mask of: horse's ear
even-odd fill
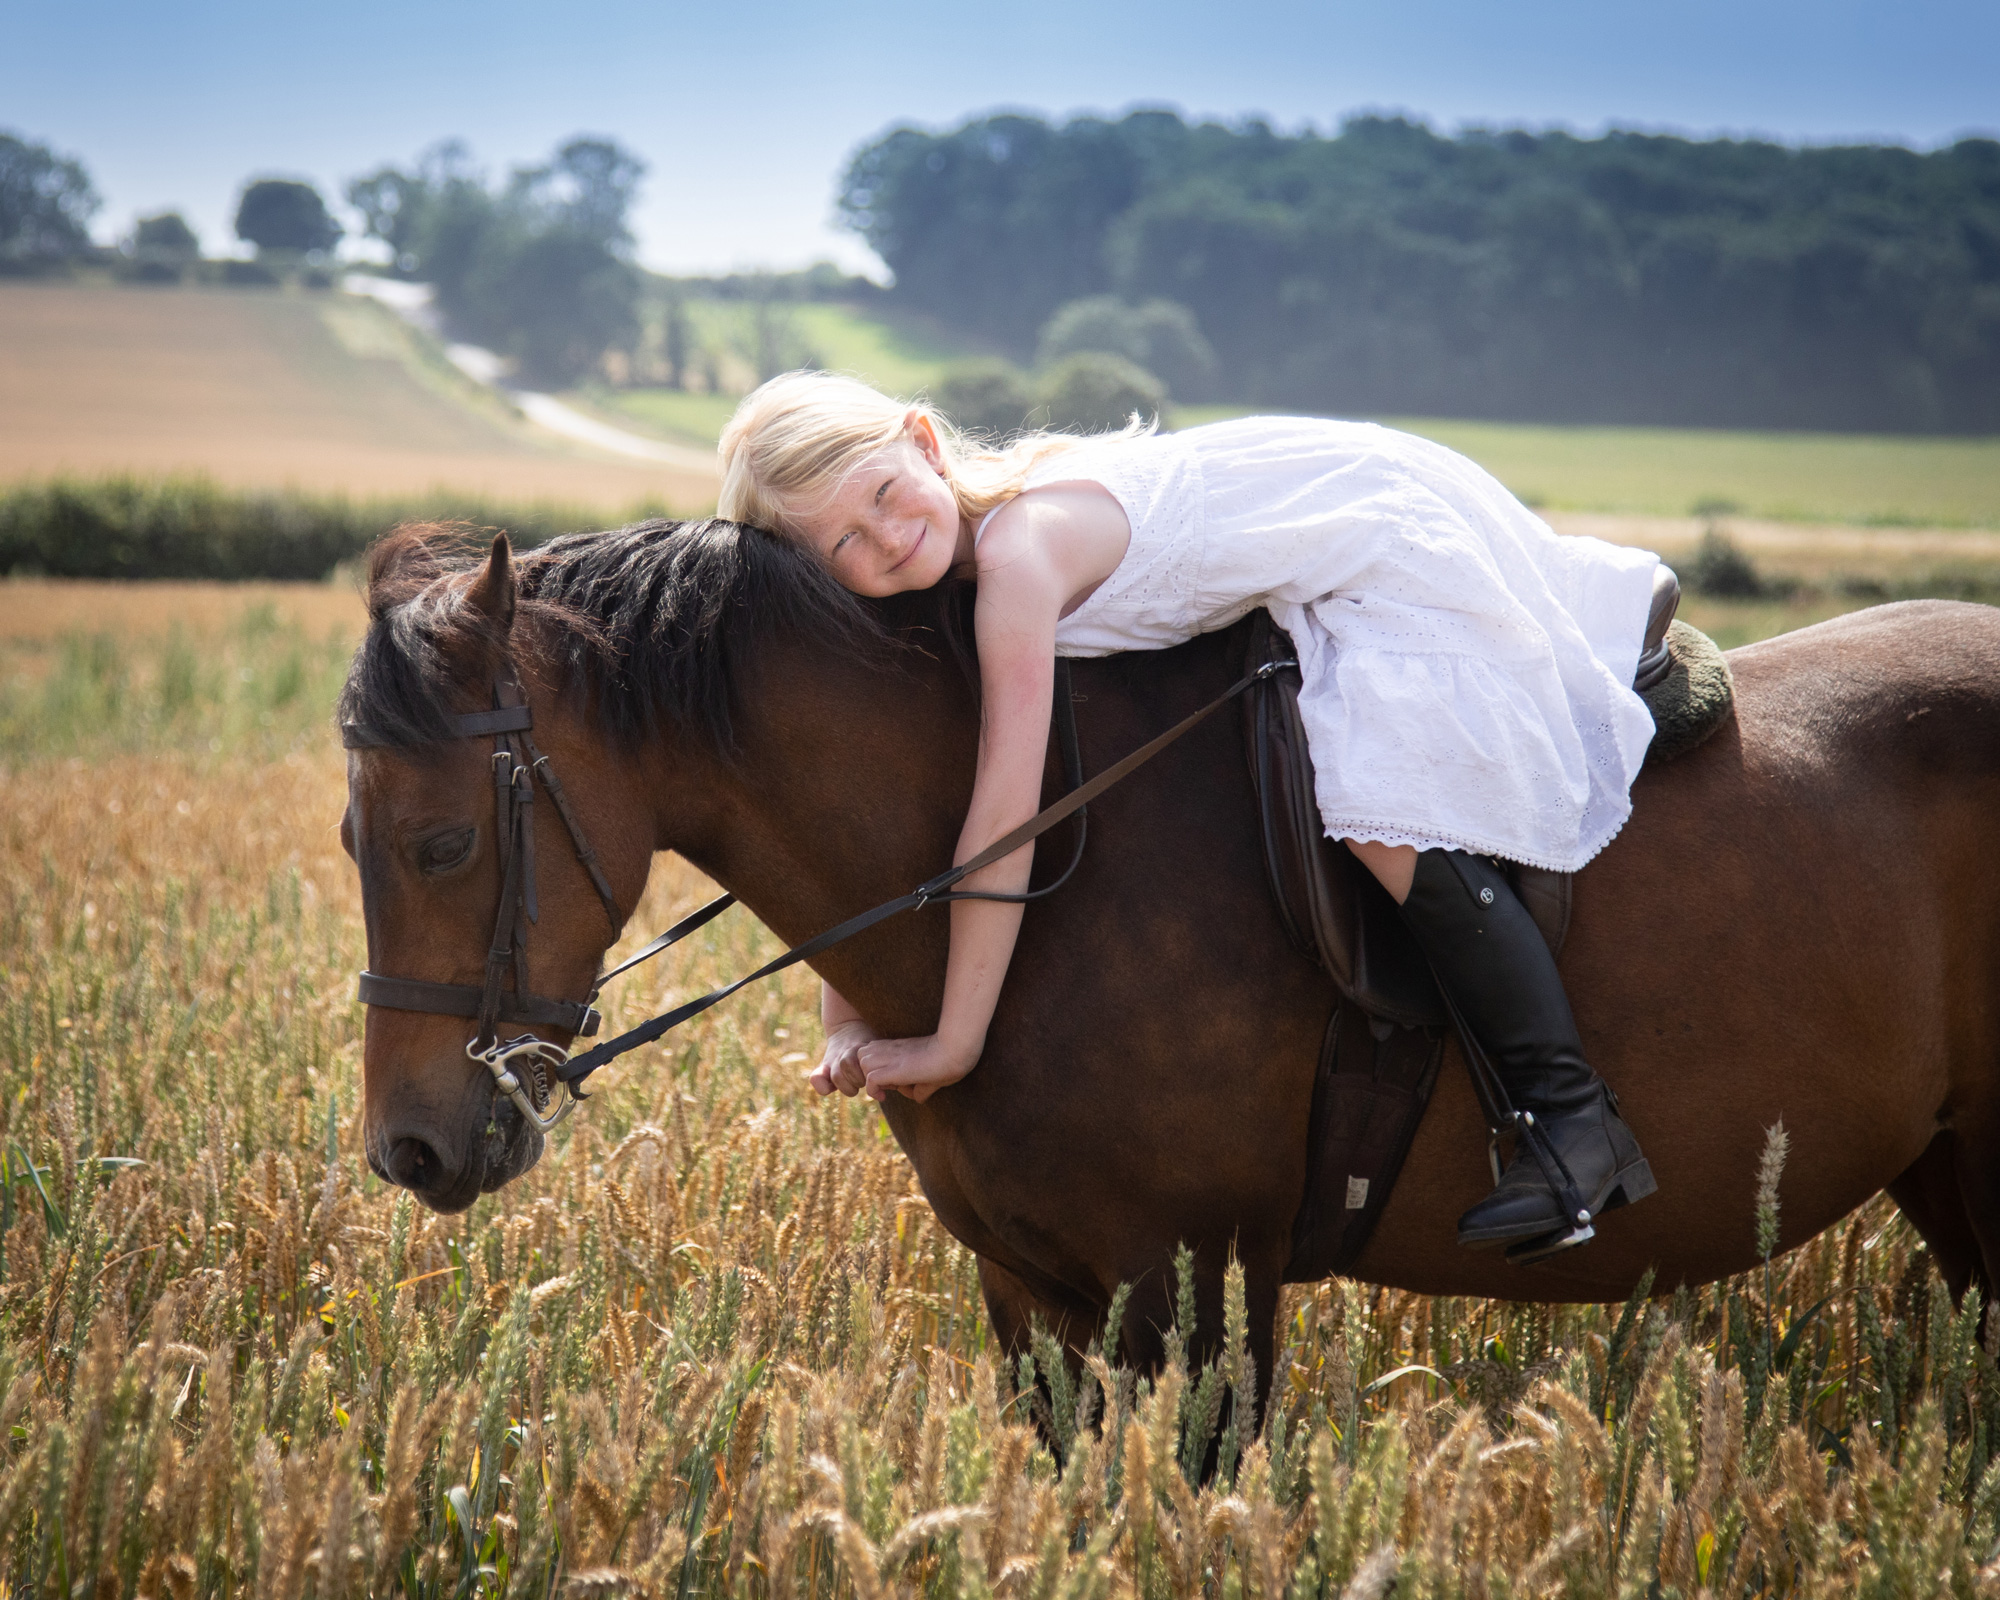
[[[511,557],[511,548],[505,533],[495,535],[487,560],[466,591],[466,601],[489,618],[503,636],[510,630],[516,607],[516,586]]]

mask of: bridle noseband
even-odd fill
[[[530,737],[532,717],[511,662],[494,676],[492,710],[447,716],[447,740],[491,736],[501,893],[482,987],[360,973],[357,997],[365,1004],[413,1012],[476,1018],[479,1030],[465,1049],[531,1124],[546,1135],[585,1097],[578,1086],[596,1069],[671,1030],[745,987],[832,947],[901,912],[961,900],[1034,901],[1067,884],[1084,857],[1088,803],[1254,685],[1298,663],[1290,659],[1266,663],[1198,710],[1086,782],[1082,773],[1068,661],[1056,658],[1053,723],[1068,787],[1067,794],[963,863],[790,949],[754,972],[651,1019],[573,1058],[565,1048],[528,1032],[502,1042],[500,1023],[526,1023],[593,1038],[601,1021],[592,1004],[609,980],[672,947],[736,903],[727,892],[685,917],[624,962],[598,975],[582,1003],[536,995],[527,991],[527,928],[537,920],[533,802],[536,781],[546,788],[603,905],[614,943],[624,925],[613,893],[555,774]],[[955,890],[962,879],[1000,861],[1073,815],[1078,823],[1072,855],[1063,872],[1045,887],[1017,894]],[[406,746],[424,741],[397,739],[365,723],[342,724],[343,745],[350,749]]]

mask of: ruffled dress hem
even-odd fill
[[[1600,841],[1571,860],[1541,857],[1514,846],[1466,837],[1413,831],[1406,827],[1348,818],[1323,818],[1326,835],[1331,840],[1377,843],[1392,847],[1407,845],[1419,850],[1444,849],[1486,856],[1550,872],[1569,873],[1579,871],[1614,841],[1629,818],[1629,813]]]

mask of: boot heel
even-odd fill
[[[1656,1193],[1657,1183],[1646,1160],[1642,1158],[1621,1172],[1615,1185],[1600,1209],[1600,1213],[1637,1202]]]

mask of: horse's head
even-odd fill
[[[369,625],[340,704],[351,759],[343,841],[360,869],[369,957],[364,1065],[366,1150],[372,1168],[440,1210],[461,1208],[528,1169],[541,1153],[542,1136],[468,1049],[528,1033],[564,1045],[606,950],[643,890],[653,851],[672,847],[724,884],[793,942],[930,873],[947,857],[970,785],[976,721],[964,678],[898,640],[954,636],[947,619],[966,596],[940,589],[872,607],[843,589],[811,551],[748,526],[714,520],[658,521],[564,538],[516,560],[500,538],[483,560],[449,561],[431,530],[403,530],[375,548],[368,580]],[[942,940],[915,927],[830,952],[828,975],[906,1030],[918,1027],[942,974]],[[558,777],[577,827],[574,839],[547,781]],[[604,875],[603,896],[593,882],[585,844]]]
[[[593,625],[583,614],[522,595],[506,538],[496,538],[483,564],[453,569],[419,529],[378,545],[368,576],[369,631],[353,663],[341,708],[349,746],[349,797],[341,838],[360,871],[371,975],[453,987],[464,1011],[473,996],[500,995],[499,1037],[530,1033],[566,1045],[569,1029],[521,1018],[523,994],[573,1004],[589,995],[599,959],[643,890],[654,845],[654,822],[638,766],[593,732],[584,715],[588,689],[574,662]],[[476,1016],[451,1014],[450,991],[386,987],[371,993],[364,1041],[365,1147],[371,1168],[440,1211],[458,1210],[534,1165],[543,1136],[495,1087],[493,1075],[467,1053],[482,1025]],[[557,774],[578,830],[574,842],[546,782]],[[580,853],[586,839],[603,876],[601,892]],[[489,951],[511,945],[519,952],[489,962]]]

